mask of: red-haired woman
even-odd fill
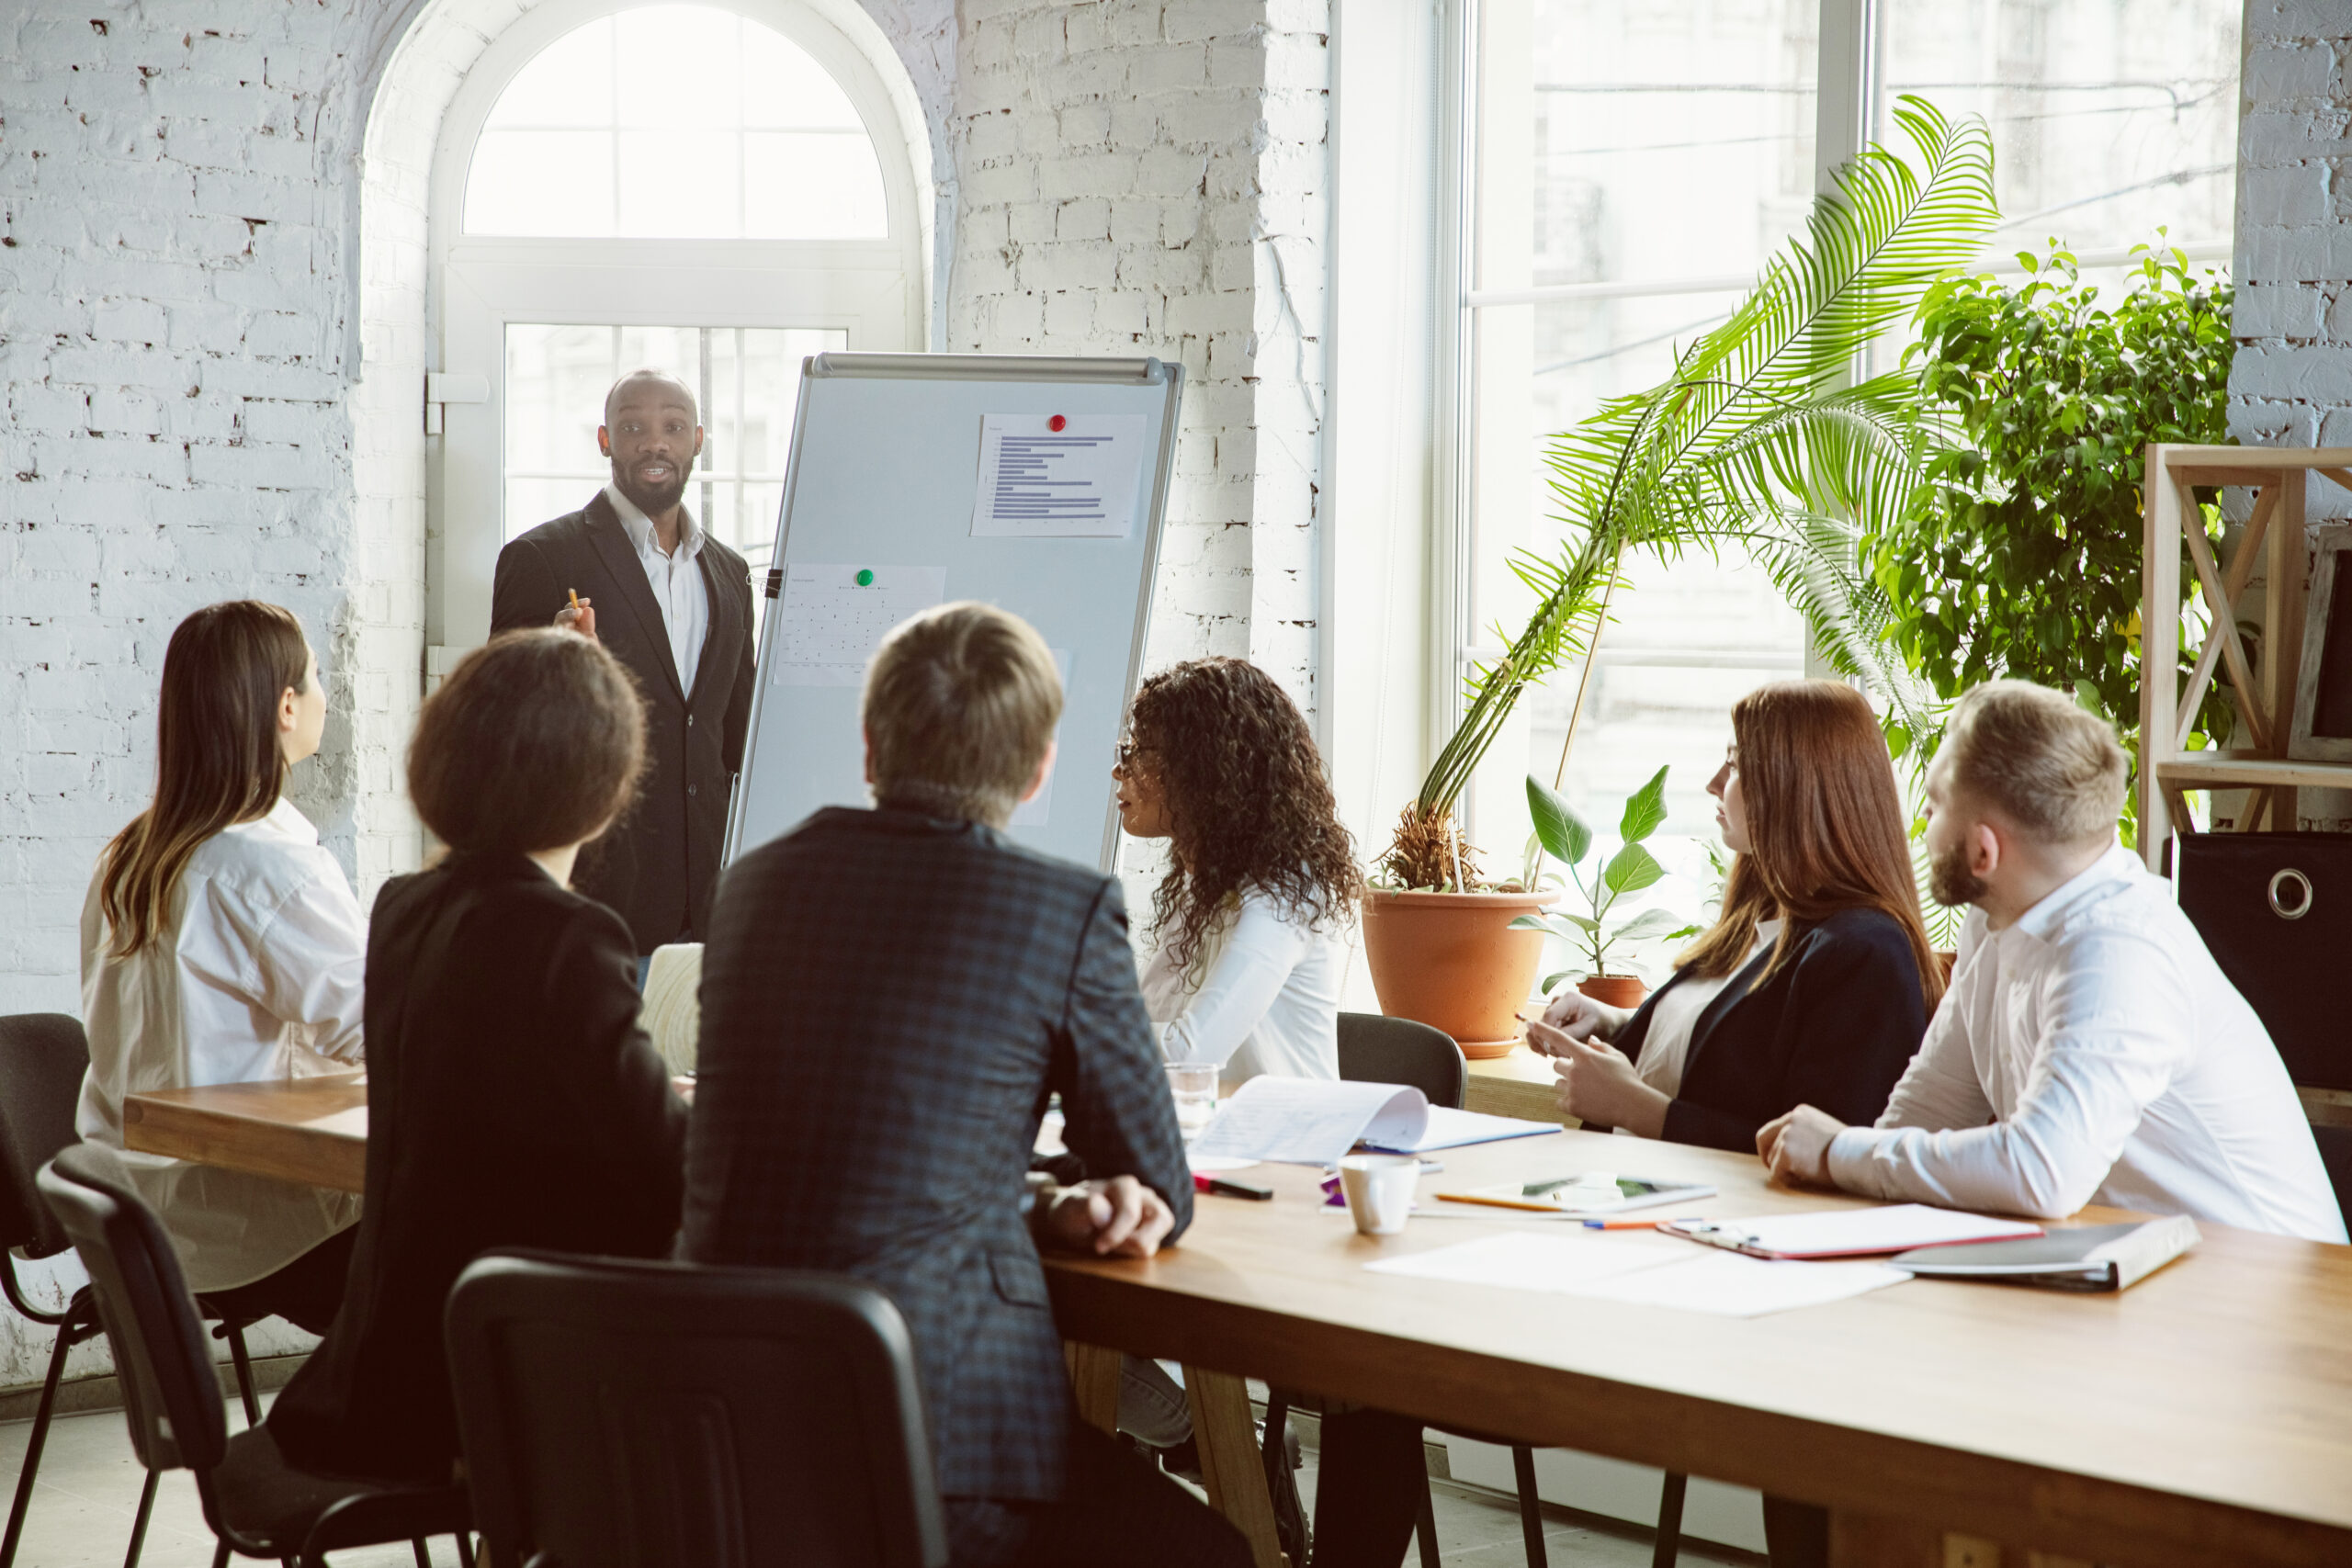
[[[1532,1045],[1556,1057],[1559,1107],[1587,1122],[1673,1141],[1752,1153],[1758,1128],[1802,1102],[1820,1105],[1856,1126],[1874,1122],[1919,1043],[1944,984],[1923,927],[1891,761],[1876,718],[1859,692],[1835,681],[1770,683],[1744,696],[1733,710],[1733,744],[1711,785],[1725,845],[1736,854],[1717,922],[1682,956],[1673,977],[1630,1014],[1566,990],[1529,1030]]]
[[[1560,1107],[1586,1122],[1643,1135],[1753,1153],[1760,1126],[1802,1103],[1820,1105],[1857,1126],[1874,1122],[1919,1043],[1944,985],[1922,923],[1891,761],[1875,717],[1860,694],[1838,682],[1801,680],[1761,686],[1734,705],[1732,748],[1712,783],[1725,844],[1737,854],[1716,924],[1685,953],[1673,978],[1630,1014],[1568,990],[1530,1029],[1531,1044],[1557,1057]],[[1317,1568],[1393,1568],[1402,1558],[1421,1496],[1422,1431],[1417,1419],[1361,1408],[1326,1415],[1316,1523]],[[1826,1517],[1823,1510],[1767,1496],[1763,1512],[1772,1562],[1781,1568],[1826,1562]]]
[[[92,1055],[76,1120],[82,1138],[121,1150],[123,1097],[134,1091],[299,1077],[359,1066],[366,921],[342,870],[281,790],[290,768],[317,751],[326,715],[325,691],[300,622],[282,607],[241,600],[194,612],[175,629],[164,653],[158,720],[157,783],[153,803],[107,846],[89,891],[81,923],[84,1014]],[[278,1316],[322,1332],[340,1303],[358,1201],[354,1196],[148,1154],[123,1154],[135,1183],[172,1238],[189,1284],[215,1312]]]

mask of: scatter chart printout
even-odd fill
[[[868,661],[885,634],[908,617],[944,602],[944,570],[880,565],[795,565],[788,566],[780,606],[770,614],[780,615],[780,636],[774,683],[780,686],[862,686]]]
[[[1144,455],[1146,418],[1141,415],[983,415],[978,484],[971,532],[975,537],[1128,537],[1137,513],[1137,487]]]

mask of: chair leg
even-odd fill
[[[433,1568],[429,1547],[424,1538],[414,1538],[412,1542],[416,1568]]]
[[[0,1568],[9,1568],[15,1561],[51,1418],[55,1398],[71,1348],[76,1339],[72,1320],[58,1328],[50,1366],[28,1438],[28,1442],[4,1539],[0,1539]]]
[[[213,1568],[228,1568],[231,1553],[230,1545],[224,1539],[217,1542],[213,1563]]]
[[[1420,1568],[1442,1568],[1435,1526],[1432,1493],[1424,1471],[1419,1515],[1415,1528]]]
[[[1527,1568],[1547,1568],[1548,1558],[1544,1541],[1540,1499],[1531,1448],[1526,1445],[1513,1445],[1512,1451]]]
[[[144,1483],[125,1562],[125,1568],[138,1568],[150,1519],[160,1474],[158,1471],[149,1470]]]
[[[238,1322],[224,1323],[222,1331],[231,1348],[249,1430],[258,1426],[262,1419],[255,1391],[247,1347],[243,1330],[245,1325]]]
[[[1664,1479],[1652,1568],[1675,1568],[1679,1551],[1679,1534],[1688,1481],[1687,1474],[1668,1472]]]
[[[1263,1430],[1261,1454],[1269,1497],[1280,1496],[1280,1479],[1287,1467],[1287,1422],[1289,1408],[1286,1393],[1270,1385]]]

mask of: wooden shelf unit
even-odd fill
[[[2192,789],[2246,789],[2253,792],[2236,828],[2294,830],[2301,787],[2352,788],[2352,763],[2298,761],[2286,757],[2299,670],[2310,561],[2305,525],[2305,474],[2314,472],[2352,492],[2352,447],[2305,449],[2156,444],[2146,448],[2143,490],[2144,509],[2139,842],[2151,870],[2158,870],[2171,831],[2196,831],[2185,796]],[[2224,561],[2206,537],[2192,492],[2199,486],[2244,486],[2255,491],[2255,505],[2237,547]],[[2239,739],[2252,743],[2224,751],[2188,751],[2185,747],[2208,686],[2226,668],[2239,720]],[[2184,540],[2212,624],[2184,691],[2177,677],[2181,591],[2179,541]],[[2256,666],[2239,634],[2233,608],[2260,562],[2264,569],[2263,658]]]

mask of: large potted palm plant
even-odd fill
[[[1669,378],[1645,391],[1611,400],[1575,429],[1552,439],[1545,455],[1565,544],[1551,557],[1521,552],[1511,568],[1536,597],[1534,611],[1500,656],[1471,671],[1461,722],[1439,751],[1378,865],[1363,913],[1366,958],[1385,1010],[1434,1024],[1468,1046],[1509,1042],[1541,955],[1542,932],[1511,925],[1549,900],[1547,895],[1484,881],[1456,818],[1463,793],[1522,694],[1591,648],[1628,551],[1743,548],[1770,570],[1834,661],[1899,698],[1910,682],[1884,639],[1885,597],[1854,565],[1857,525],[1902,515],[1920,479],[1921,407],[1916,377],[1896,372],[1858,380],[1854,371],[1864,347],[1914,311],[1929,285],[1972,261],[1996,222],[1990,138],[1981,119],[1949,120],[1924,100],[1902,98],[1894,116],[1914,147],[1909,159],[1874,144],[1840,169],[1808,217],[1805,232],[1770,260],[1732,318],[1683,349]]]

